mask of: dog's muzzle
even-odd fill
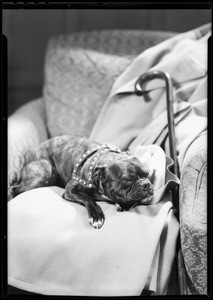
[[[142,178],[144,179],[140,179],[137,181],[137,185],[145,192],[143,193],[147,193],[151,195],[152,195],[154,190],[153,185],[148,178]]]
[[[128,195],[127,198],[128,201],[134,201],[136,202],[141,201],[143,204],[143,200],[144,200],[148,197],[153,196],[154,192],[154,188],[153,185],[148,178],[143,178],[136,181]]]

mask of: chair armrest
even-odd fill
[[[182,170],[180,188],[180,223],[181,245],[188,278],[188,293],[199,294],[203,294],[207,293],[207,133],[205,132],[194,141],[189,148],[184,159]]]
[[[31,149],[35,147],[48,138],[48,134],[46,128],[46,120],[44,104],[42,98],[37,99],[29,102],[21,107],[14,113],[8,118],[8,188],[13,180],[19,176],[19,171],[24,161],[24,155],[27,149]]]

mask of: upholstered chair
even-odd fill
[[[8,119],[8,183],[9,187],[13,179],[19,176],[19,170],[23,163],[26,150],[33,148],[50,137],[63,134],[75,134],[89,136],[91,130],[114,81],[136,56],[146,49],[176,34],[171,32],[126,30],[115,30],[111,31],[98,31],[74,33],[51,38],[48,44],[45,58],[43,91],[41,97],[30,101],[15,111]],[[206,195],[207,191],[207,161],[206,134],[203,134],[193,142],[187,152],[181,169],[180,186],[180,225],[181,247],[184,261],[187,287],[187,294],[200,294],[207,293],[207,265],[206,261],[207,253],[206,241],[207,233],[206,215],[207,211]]]

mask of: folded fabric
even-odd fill
[[[177,35],[157,45],[146,50],[133,60],[132,64],[121,74],[115,82],[108,98],[104,104],[91,133],[90,138],[100,142],[108,142],[116,145],[124,150],[128,148],[132,150],[138,145],[145,145],[155,143],[159,138],[167,125],[166,103],[165,82],[160,79],[155,79],[148,82],[144,88],[143,96],[136,95],[135,90],[135,83],[142,74],[149,70],[159,70],[169,73],[172,79],[174,96],[174,109],[175,117],[180,118],[181,122],[176,121],[176,124],[181,124],[184,118],[186,120],[188,116],[194,116],[176,131],[177,142],[177,146],[180,157],[183,157],[182,150],[182,144],[184,154],[191,141],[184,141],[188,135],[196,137],[207,128],[207,91],[206,87],[207,77],[207,67],[208,39],[211,34],[211,25],[208,24],[187,32]],[[183,127],[188,126],[187,131],[187,135],[183,135]],[[198,111],[196,107],[196,102],[204,100],[200,104]]]
[[[181,173],[181,168],[187,150],[194,140],[201,134],[207,130],[207,99],[202,99],[191,105],[186,105],[186,108],[182,110],[182,111],[175,115],[175,132],[180,170]],[[164,145],[166,138],[168,138],[167,113],[168,112],[164,111],[149,124],[146,127],[130,145],[128,150],[134,151],[135,147],[139,145],[148,145],[152,143],[159,145]],[[164,147],[165,152],[169,154],[169,142]],[[207,146],[207,140],[206,143]]]
[[[117,296],[140,295],[145,288],[156,294],[166,294],[168,283],[175,254],[177,237],[179,232],[179,225],[173,213],[173,208],[169,193],[180,181],[168,170],[173,162],[170,158],[166,157],[162,149],[158,146],[151,145],[136,148],[135,155],[155,171],[153,181],[155,192],[151,205],[134,207],[130,211],[118,212],[114,205],[102,202],[99,203],[104,212],[106,218],[103,227],[97,231],[89,225],[87,212],[85,208],[77,204],[66,201],[61,198],[64,189],[56,187],[50,187],[40,188],[26,192],[17,196],[8,203],[8,284],[28,291],[46,295],[75,295],[98,296]]]

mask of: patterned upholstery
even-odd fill
[[[32,149],[48,138],[46,127],[46,119],[45,115],[44,104],[41,98],[32,101],[26,104],[17,110],[8,120],[8,183],[9,187],[13,180],[19,177],[19,172],[21,167],[24,162],[24,155],[27,149]]]
[[[207,133],[204,133],[194,141],[188,150],[185,157],[183,169],[181,177],[180,194],[180,208],[181,242],[184,260],[188,276],[187,277],[188,294],[207,294],[207,200],[207,148],[204,146],[207,145]]]
[[[157,31],[143,30],[104,30],[100,31],[94,31],[77,33],[67,34],[55,37],[52,38],[49,44],[49,48],[62,48],[69,49],[73,48],[78,49],[93,50],[105,54],[120,56],[126,56],[131,58],[139,54],[144,50],[161,42],[173,36],[176,33],[168,32]]]
[[[48,128],[52,137],[64,133],[88,136],[114,81],[127,66],[133,58],[147,48],[156,44],[174,35],[174,33],[164,33],[145,31],[104,31],[100,32],[94,31],[90,33],[86,32],[76,34],[64,35],[51,39],[46,55],[45,74],[44,95],[46,107]]]
[[[18,176],[18,172],[23,162],[26,149],[34,147],[49,137],[64,134],[78,134],[88,136],[114,81],[128,65],[132,59],[144,50],[174,35],[174,33],[167,32],[129,31],[111,31],[74,33],[51,38],[48,46],[45,63],[45,79],[43,91],[43,98],[30,102],[18,110],[9,118],[8,129],[8,147],[9,187],[12,180]],[[194,142],[189,149],[185,158],[183,170],[181,177],[180,196],[180,215],[181,243],[187,274],[187,288],[189,294],[207,293],[206,234],[206,177],[207,167],[206,163],[205,134]]]

